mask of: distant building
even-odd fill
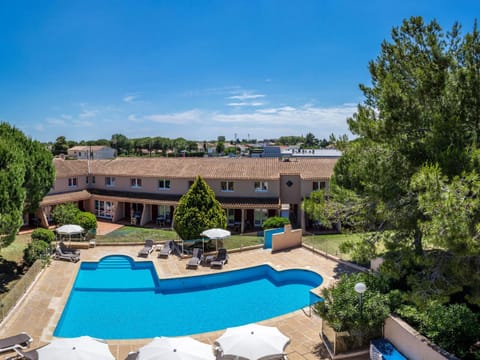
[[[288,148],[277,146],[257,146],[249,149],[249,156],[255,158],[281,158],[279,157],[286,158],[331,158],[336,159],[340,158],[342,154],[341,151],[334,149],[302,149],[295,147],[286,147]]]
[[[108,159],[112,159],[116,157],[116,150],[108,146],[74,146],[68,150],[68,156],[75,158],[79,160],[84,160],[89,159],[93,160]]]
[[[341,157],[342,152],[336,149],[308,149],[292,148],[288,148],[282,151],[281,156],[284,157],[312,158],[331,158],[336,159]]]

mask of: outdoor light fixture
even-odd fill
[[[361,318],[362,316],[362,296],[363,294],[367,289],[366,285],[362,282],[358,282],[360,283],[355,284],[354,288],[355,290],[359,295],[360,316]]]

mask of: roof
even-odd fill
[[[70,151],[96,151],[101,150],[106,148],[111,149],[111,147],[104,145],[88,146],[88,145],[86,146],[74,146],[68,149]]]
[[[56,178],[65,178],[73,176],[79,176],[88,174],[88,160],[65,160],[61,158],[55,158],[53,160],[56,173]]]
[[[199,176],[205,179],[259,180],[277,180],[282,175],[297,175],[304,179],[329,179],[333,173],[333,169],[337,159],[333,158],[301,158],[285,161],[275,158],[176,158],[156,157],[158,158],[119,158],[107,160],[69,160],[55,159],[54,163],[57,173],[57,178],[82,175],[88,174],[88,167],[90,167],[90,174],[94,175],[117,176],[130,176],[153,177],[193,179]]]
[[[70,202],[75,202],[89,199],[91,196],[89,192],[85,190],[80,191],[63,193],[45,196],[41,202],[39,206],[48,206],[60,204]]]

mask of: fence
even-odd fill
[[[44,267],[42,260],[37,260],[13,287],[9,291],[0,301],[0,323],[5,318],[10,311],[24,294]]]

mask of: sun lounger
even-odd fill
[[[14,350],[18,354],[12,357],[6,359],[9,360],[37,360],[39,359],[39,355],[38,354],[37,349],[35,349],[28,351],[23,351],[19,349],[15,348]]]
[[[138,252],[138,256],[141,257],[148,257],[148,255],[152,252],[154,247],[154,243],[153,240],[149,239],[147,239],[146,241],[145,239],[145,244],[143,248]]]
[[[0,353],[3,352],[13,350],[17,348],[21,349],[25,349],[29,346],[32,341],[32,340],[31,336],[26,333],[23,332],[16,335],[0,339]]]
[[[175,244],[173,240],[170,240],[166,242],[160,250],[160,251],[158,255],[159,259],[161,257],[167,257],[172,253]]]
[[[202,258],[202,249],[200,248],[194,248],[192,258],[187,262],[186,267],[189,268],[194,268],[196,269],[200,263]]]
[[[61,248],[60,246],[57,246],[55,251],[54,258],[54,259],[61,260],[65,260],[73,262],[76,262],[80,260],[80,256],[78,254],[72,253],[64,253]]]
[[[126,358],[124,359],[127,360],[136,360],[138,358],[138,354],[140,353],[137,352],[129,352]]]
[[[63,253],[67,254],[68,253],[75,254],[79,256],[80,256],[80,250],[78,249],[69,248],[63,243],[65,242],[60,242],[59,245]]]
[[[223,268],[223,265],[227,263],[228,261],[228,257],[227,250],[224,248],[220,248],[218,251],[217,256],[210,262],[210,266],[212,267],[216,267]]]

